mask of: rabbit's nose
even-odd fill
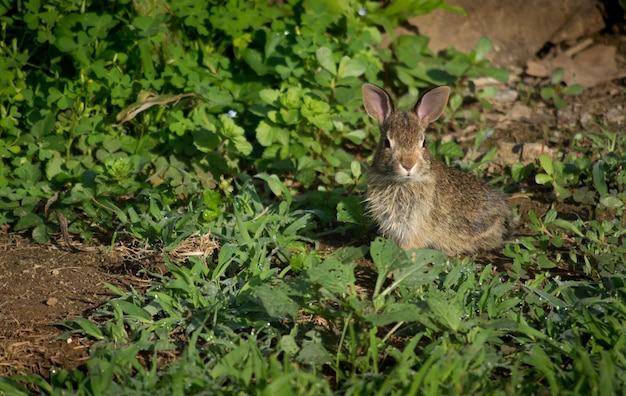
[[[411,172],[415,165],[415,162],[413,161],[404,161],[400,162],[401,167],[408,172]]]
[[[405,176],[409,176],[413,173],[414,169],[414,166],[401,165],[401,172],[404,173]]]

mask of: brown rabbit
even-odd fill
[[[425,146],[425,126],[439,118],[445,108],[450,92],[449,87],[438,87],[426,93],[411,112],[395,111],[390,97],[386,91],[374,85],[365,83],[362,88],[364,104],[367,113],[380,123],[380,140],[369,175],[366,205],[383,235],[393,240],[403,249],[426,247],[438,249],[449,255],[493,250],[502,246],[512,229],[511,213],[504,196],[481,180],[458,169],[450,168],[435,159]]]

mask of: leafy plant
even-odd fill
[[[32,0],[0,9],[4,23],[1,61],[6,71],[0,78],[0,91],[6,100],[0,106],[2,137],[0,144],[0,206],[4,209],[0,221],[19,231],[30,230],[32,238],[43,243],[65,226],[49,213],[60,213],[68,223],[67,231],[88,240],[111,228],[126,231],[128,198],[151,194],[149,190],[158,186],[160,194],[170,194],[162,210],[177,210],[202,190],[214,190],[228,195],[232,179],[240,173],[268,173],[290,181],[289,188],[303,192],[315,189],[332,197],[330,206],[311,197],[321,221],[327,223],[338,216],[334,210],[352,192],[363,190],[363,178],[353,172],[361,150],[372,150],[375,142],[361,107],[360,86],[363,80],[376,81],[407,52],[400,50],[414,41],[425,43],[423,36],[403,36],[392,40],[398,51],[390,52],[378,48],[381,41],[380,27],[388,28],[402,19],[441,8],[459,10],[442,2],[398,2],[386,7],[349,0],[338,4],[312,1],[279,3],[257,1],[248,3],[199,1],[148,4],[82,5],[63,1],[47,4]],[[484,56],[489,44],[482,40],[478,49],[467,57],[458,53],[444,63],[424,47],[416,64],[434,71],[446,65],[457,71],[447,77],[447,83],[489,72]],[[427,74],[412,77],[408,88],[412,91],[434,82]],[[390,86],[400,86],[400,80],[388,81]],[[183,198],[169,201],[173,195]]]
[[[546,153],[539,156],[539,163],[544,173],[537,173],[534,180],[540,185],[552,184],[558,200],[563,200],[569,198],[572,194],[566,187],[577,184],[581,174],[588,170],[591,166],[590,160],[586,158],[577,158],[572,162],[562,162],[556,159],[551,159]]]
[[[575,84],[563,87],[562,82],[564,70],[561,68],[556,68],[552,74],[550,82],[551,85],[541,88],[540,93],[541,98],[545,101],[551,101],[557,109],[564,109],[567,105],[567,103],[563,96],[574,96],[582,94],[583,88],[579,84]]]

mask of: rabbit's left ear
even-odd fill
[[[450,93],[450,88],[446,86],[442,86],[433,89],[424,94],[416,105],[414,110],[422,122],[426,124],[433,122],[439,118],[443,112],[446,106]]]
[[[369,116],[375,119],[382,125],[384,122],[393,111],[393,104],[390,97],[385,90],[372,84],[366,83],[362,87],[362,92],[365,109]]]

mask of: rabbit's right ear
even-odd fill
[[[415,107],[415,111],[422,122],[426,124],[433,122],[439,118],[445,109],[450,93],[450,88],[446,86],[442,86],[433,89],[424,94]]]
[[[393,111],[393,105],[390,96],[381,88],[369,83],[365,83],[362,87],[362,92],[365,109],[368,115],[376,120],[382,125],[386,119]]]

